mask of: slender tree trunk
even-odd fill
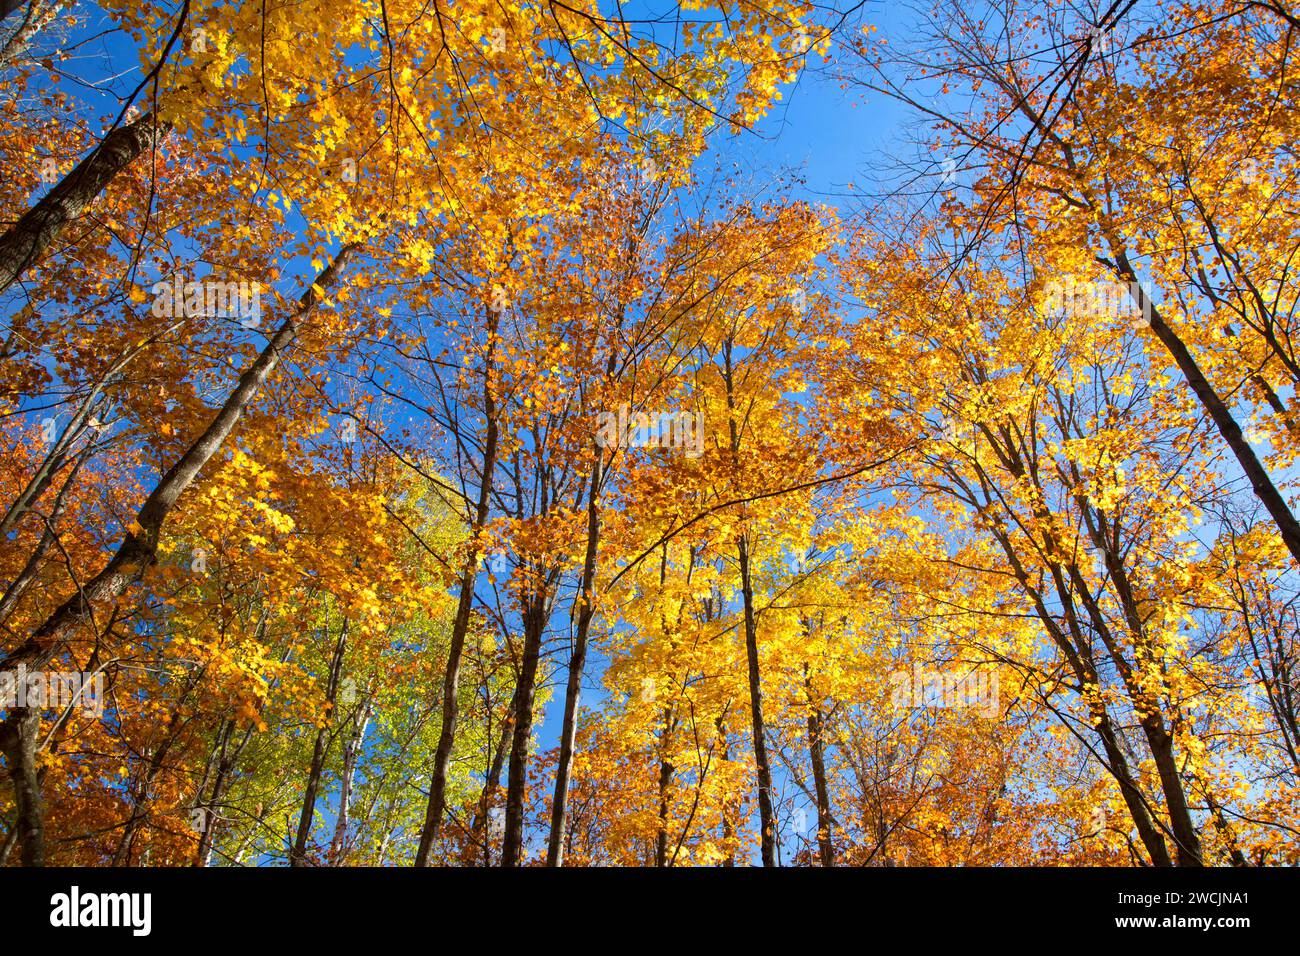
[[[814,696],[808,669],[805,664],[805,692],[809,707],[808,726],[810,760],[812,768],[817,806],[817,836],[820,860],[824,867],[834,867],[834,853],[831,832],[831,810],[824,758],[824,747],[822,726],[824,718]]]
[[[205,867],[210,864],[215,845],[217,818],[215,810],[224,801],[230,782],[233,769],[252,737],[253,726],[247,727],[238,745],[230,752],[230,741],[236,726],[233,719],[228,719],[223,729],[215,778],[207,803],[207,811],[204,816],[204,824],[196,854],[196,866]]]
[[[1277,525],[1281,537],[1296,563],[1300,565],[1300,525],[1242,432],[1229,407],[1217,393],[1182,339],[1168,323],[1142,286],[1128,254],[1127,247],[1105,208],[1087,184],[1087,179],[1077,167],[1069,147],[1057,139],[1064,149],[1067,164],[1076,177],[1114,260],[1110,265],[1116,275],[1129,284],[1142,314],[1149,322],[1150,328],[1174,360],[1197,399],[1208,414],[1249,480],[1253,491]],[[1025,97],[1017,97],[1017,108],[1051,136],[1050,123],[1036,113]]]
[[[289,866],[300,867],[306,864],[307,845],[313,825],[314,811],[329,744],[330,729],[328,724],[317,729],[304,797],[294,843],[289,854]],[[337,717],[336,702],[347,646],[348,619],[344,617],[331,659],[327,680],[326,699],[330,706],[329,712],[331,723]]]
[[[164,725],[165,735],[154,748],[143,775],[131,793],[133,804],[131,814],[123,826],[119,843],[112,860],[112,866],[131,866],[135,841],[139,833],[144,827],[149,815],[148,805],[152,797],[153,784],[165,768],[167,757],[179,739],[187,722],[184,716],[187,702],[203,678],[205,668],[200,668],[189,673],[178,697]]]
[[[6,290],[43,256],[69,223],[80,216],[116,176],[142,154],[156,146],[170,129],[169,124],[158,122],[152,113],[146,113],[135,120],[113,130],[80,163],[0,236],[0,292]]]
[[[1152,704],[1143,705],[1145,694],[1075,561],[1061,554],[1060,546],[1049,539],[1040,547],[1048,562],[1049,573],[1070,629],[1073,641],[1052,621],[1037,590],[1032,589],[1008,538],[1003,534],[997,536],[1023,589],[1032,595],[1040,617],[1059,646],[1066,652],[1081,684],[1099,686],[1090,636],[1084,635],[1075,602],[1082,602],[1095,635],[1099,638],[1121,678],[1130,699],[1138,709],[1148,711],[1140,722],[1157,768],[1175,842],[1178,865],[1200,865],[1200,846],[1173,755],[1172,740],[1165,731],[1163,720]],[[1164,839],[1130,773],[1103,705],[1098,705],[1094,725],[1102,738],[1111,770],[1119,782],[1145,846],[1155,865],[1173,865]],[[1145,633],[1130,592],[1121,559],[1099,534],[1094,518],[1100,514],[1081,501],[1083,515],[1094,543],[1101,549],[1124,610],[1134,646],[1141,647]],[[1042,489],[1032,465],[1023,461],[1010,437],[1003,433],[1004,447],[997,445],[991,432],[985,431],[1004,465],[1019,479]],[[1049,525],[1051,517],[1041,504],[1035,507],[1035,518]]]
[[[0,48],[0,70],[8,69],[22,55],[36,35],[58,17],[63,10],[70,5],[71,0],[27,0],[24,16],[14,27],[7,25],[3,29],[11,32]],[[0,0],[0,19],[6,19],[14,11],[24,6],[23,0]]]
[[[1166,323],[1161,313],[1142,287],[1121,243],[1112,236],[1110,242],[1116,257],[1116,273],[1137,291],[1137,304],[1149,321],[1151,329],[1172,357],[1198,400],[1209,415],[1248,479],[1254,492],[1277,526],[1280,536],[1296,563],[1300,566],[1300,525],[1240,428],[1226,403],[1221,399],[1176,331]]]
[[[493,754],[471,825],[470,853],[472,858],[473,848],[481,841],[483,852],[483,867],[491,867],[491,845],[490,832],[484,833],[484,827],[490,813],[493,800],[500,785],[500,780],[513,732],[513,714],[508,714],[501,728],[501,733]]]
[[[586,548],[576,618],[575,642],[569,662],[564,711],[556,775],[547,858],[547,865],[553,867],[563,866],[568,791],[576,732],[577,713],[580,705],[581,683],[585,664],[590,626],[594,615],[594,587],[600,532],[601,450],[596,449],[590,477]]]
[[[1173,739],[1166,729],[1165,722],[1152,695],[1145,689],[1115,638],[1105,617],[1076,563],[1072,560],[1066,568],[1070,583],[1091,619],[1093,627],[1113,661],[1130,698],[1141,713],[1140,723],[1156,765],[1175,842],[1175,858],[1179,866],[1202,866],[1200,842],[1174,754]],[[1104,513],[1082,502],[1081,508],[1092,542],[1100,549],[1118,595],[1133,646],[1139,649],[1146,644],[1146,633],[1121,554],[1112,545],[1112,540],[1106,529]],[[1059,587],[1063,602],[1071,592],[1067,587]]]
[[[757,779],[761,837],[761,859],[764,867],[776,867],[776,837],[775,816],[771,797],[772,783],[765,738],[765,727],[762,706],[761,672],[754,607],[748,532],[743,530],[736,542],[741,584],[753,747]],[[728,340],[724,345],[724,375],[728,412],[730,445],[734,464],[739,465],[740,438],[737,427],[734,388],[731,359],[731,344]]]
[[[724,843],[728,848],[727,855],[721,866],[730,868],[735,866],[735,856],[734,851],[731,847],[731,842],[734,837],[734,826],[729,810],[729,801],[724,793],[720,814],[721,835]],[[721,716],[716,719],[715,725],[721,741],[720,759],[725,762],[729,762],[731,758],[726,725],[724,720]]]
[[[658,823],[655,848],[655,866],[662,868],[668,865],[668,833],[669,795],[675,767],[666,756],[661,756],[658,783]],[[661,741],[661,752],[666,752],[673,731],[672,708],[666,707],[664,713],[664,723]]]
[[[134,522],[138,530],[130,530],[109,563],[54,612],[19,649],[0,662],[0,671],[15,670],[22,663],[35,670],[45,665],[61,647],[63,640],[73,628],[89,621],[95,608],[119,597],[154,560],[163,523],[178,500],[223,443],[296,337],[298,325],[315,310],[322,297],[316,290],[332,286],[359,245],[350,244],[342,248],[329,267],[321,273],[290,316],[280,326],[253,363],[242,374],[228,398],[205,429],[159,481],[141,507]]]
[[[368,728],[374,699],[368,697],[362,708],[354,719],[353,730],[345,744],[338,810],[335,829],[329,852],[329,862],[331,866],[342,865],[348,827],[350,822],[350,803],[358,756],[364,744],[365,735]]]
[[[485,358],[483,394],[486,429],[482,472],[474,515],[471,522],[469,548],[462,569],[457,609],[453,625],[443,683],[442,720],[430,784],[429,799],[414,866],[427,866],[433,845],[439,835],[446,804],[446,788],[458,717],[459,676],[471,614],[480,558],[479,537],[488,520],[498,444],[497,412],[492,386],[493,359],[500,312],[489,309],[487,326],[489,334]]]
[[[741,577],[749,692],[751,711],[753,746],[758,784],[758,794],[761,832],[761,854],[764,867],[776,867],[775,840],[775,816],[771,797],[772,783],[765,738],[765,726],[762,708],[761,678],[756,625],[754,616],[752,583],[747,535],[741,534],[738,544],[738,553]]]
[[[216,798],[204,796],[215,768],[217,779],[212,788],[214,793],[219,785],[221,773],[220,765],[228,747],[234,728],[233,720],[223,719],[215,736],[204,767],[203,775],[196,789],[196,799],[192,813],[201,813],[203,821],[198,844],[196,848],[194,866],[201,867],[206,865],[210,835],[214,831],[211,826],[212,808]]]
[[[440,831],[446,804],[446,789],[459,712],[459,678],[467,632],[470,619],[479,558],[478,546],[471,541],[469,555],[462,569],[457,609],[454,619],[442,692],[442,719],[431,779],[429,798],[414,865],[418,867],[428,866],[431,851]]]
[[[1165,729],[1157,713],[1141,721],[1155,762],[1165,799],[1175,842],[1175,860],[1179,867],[1198,867],[1203,865],[1200,839],[1192,817],[1174,754],[1172,738]]]
[[[148,805],[152,797],[153,784],[164,769],[167,757],[180,737],[186,722],[183,716],[184,708],[189,696],[197,687],[202,677],[202,669],[187,679],[185,686],[166,722],[166,735],[154,750],[138,786],[134,791],[132,813],[123,826],[122,834],[112,860],[112,866],[130,866],[135,842],[149,815]]]
[[[515,867],[521,865],[523,853],[523,830],[529,749],[532,727],[536,684],[546,612],[544,594],[536,591],[530,598],[523,617],[524,629],[524,643],[521,666],[511,709],[515,716],[508,769],[506,802],[501,867]]]
[[[89,423],[92,417],[106,408],[107,402],[103,393],[108,376],[103,376],[71,416],[69,423],[52,443],[42,460],[26,483],[17,493],[0,518],[0,538],[7,538],[21,519],[31,512],[33,504],[41,498],[49,488],[56,474],[68,464],[74,444],[91,430]],[[80,468],[94,451],[93,435],[72,460],[73,464],[56,497],[56,501],[63,498]],[[127,361],[118,360],[113,374],[125,367]]]
[[[57,493],[41,536],[19,575],[11,581],[0,599],[0,625],[7,621],[30,585],[34,582],[41,568],[45,556],[58,540],[56,529],[64,511],[67,492],[72,488],[81,467],[89,456],[89,445],[78,457],[73,464],[69,474]],[[1,540],[9,535],[6,530],[0,534]]]
[[[1101,743],[1105,756],[1103,765],[1116,781],[1139,835],[1153,866],[1173,866],[1163,835],[1148,811],[1147,803],[1121,747],[1113,724],[1104,703],[1095,700],[1091,705],[1092,726]],[[1029,597],[1044,628],[1068,661],[1079,686],[1100,686],[1100,679],[1090,654],[1088,642],[1082,638],[1071,605],[1066,605],[1066,614],[1075,642],[1063,629],[1048,609],[1041,592],[1031,581],[1028,573],[1006,534],[995,531],[994,536],[1001,547],[1023,592]]]

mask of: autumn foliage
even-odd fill
[[[0,118],[0,865],[506,865],[631,866],[1276,865],[1300,863],[1300,525],[1296,520],[1300,93],[1293,61],[1300,15],[1288,2],[1196,2],[940,4],[888,39],[864,20],[872,13],[785,0],[651,4],[386,0],[62,4],[35,0],[5,21]],[[914,160],[880,160],[878,185],[833,202],[785,171],[738,169],[727,150],[754,136],[795,81],[809,72],[909,111]]]

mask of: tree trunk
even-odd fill
[[[443,683],[442,720],[430,784],[429,801],[414,864],[420,867],[427,866],[432,847],[437,838],[445,810],[447,781],[458,717],[459,676],[472,608],[480,558],[479,537],[487,522],[496,461],[498,438],[497,412],[491,384],[497,325],[500,312],[488,309],[488,344],[485,356],[483,396],[486,427],[483,463],[478,496],[470,530],[469,550],[462,568],[457,609],[453,625]]]
[[[0,49],[0,70],[8,69],[22,54],[36,35],[44,29],[70,5],[71,0],[27,0],[24,17],[14,27],[6,26],[5,31],[12,30]],[[0,0],[0,19],[7,19],[10,14],[24,5],[22,0]]]
[[[532,726],[536,683],[545,619],[545,595],[534,592],[524,613],[524,643],[521,670],[516,686],[511,710],[515,716],[508,770],[506,808],[501,867],[518,867],[522,861],[527,767]]]
[[[772,783],[765,738],[765,728],[762,705],[761,673],[753,599],[748,532],[743,530],[736,542],[741,583],[753,747],[757,779],[761,835],[761,854],[763,867],[776,867],[775,818],[771,797]],[[739,465],[740,436],[737,430],[735,400],[731,358],[731,341],[724,342],[724,377],[728,410],[730,445],[734,464]]]
[[[1176,846],[1176,859],[1179,866],[1202,866],[1200,843],[1174,754],[1173,742],[1153,695],[1147,691],[1115,638],[1105,617],[1075,561],[1063,565],[1072,588],[1082,602],[1096,633],[1113,661],[1130,699],[1141,716],[1139,721],[1156,765]],[[1134,648],[1139,651],[1147,641],[1145,630],[1123,561],[1123,555],[1113,545],[1113,540],[1106,530],[1105,513],[1081,501],[1081,509],[1090,538],[1101,553],[1117,593]],[[1072,591],[1067,587],[1058,585],[1062,601],[1066,601]]]
[[[0,748],[6,756],[15,790],[16,814],[14,832],[22,847],[21,861],[24,866],[43,867],[45,859],[42,794],[36,763],[36,753],[40,716],[38,711],[25,707],[12,709],[9,717],[0,727]]]
[[[596,456],[592,467],[588,497],[587,539],[576,620],[575,642],[569,662],[564,712],[555,783],[547,861],[547,866],[558,867],[563,865],[568,790],[570,779],[582,678],[585,665],[589,632],[594,613],[594,587],[600,531],[600,516],[601,452],[596,448]]]
[[[738,543],[738,553],[741,577],[749,692],[751,711],[753,746],[757,777],[761,835],[761,854],[764,867],[776,867],[775,844],[775,817],[771,797],[772,783],[765,739],[765,726],[762,708],[761,678],[748,545],[746,535],[742,534]]]
[[[1116,273],[1137,291],[1138,306],[1149,320],[1151,329],[1172,357],[1195,395],[1212,420],[1249,480],[1253,491],[1274,521],[1281,537],[1296,563],[1300,566],[1300,525],[1240,428],[1227,405],[1219,396],[1178,334],[1164,319],[1142,287],[1122,245],[1111,237],[1112,250],[1116,257]]]
[[[1090,704],[1092,726],[1106,755],[1102,763],[1115,780],[1153,866],[1173,866],[1163,835],[1148,811],[1146,800],[1129,765],[1104,702],[1095,701]],[[1071,605],[1066,605],[1066,616],[1075,640],[1065,633],[1047,608],[1042,594],[1030,580],[1029,575],[1006,534],[995,531],[993,535],[1001,547],[1023,592],[1032,601],[1036,613],[1048,634],[1066,658],[1080,686],[1102,686],[1087,641],[1083,639]]]
[[[307,845],[313,824],[314,810],[328,749],[330,729],[328,724],[319,728],[315,738],[311,763],[294,844],[290,849],[289,864],[292,868],[305,865]],[[344,617],[330,663],[327,680],[326,699],[329,705],[330,722],[334,721],[337,713],[336,701],[346,650],[348,619]]]
[[[501,774],[512,737],[513,725],[513,715],[508,713],[502,726],[499,740],[494,750],[475,813],[471,823],[469,847],[469,862],[473,862],[473,850],[482,836],[483,866],[487,867],[491,866],[491,844],[490,833],[484,835],[483,828],[490,813],[492,801],[499,786]]]
[[[661,756],[658,780],[658,824],[655,848],[655,866],[662,868],[668,865],[668,825],[670,788],[676,768],[666,756]],[[665,707],[663,733],[661,739],[661,753],[667,753],[673,728],[672,709]]]
[[[727,855],[721,866],[730,868],[735,866],[735,852],[730,848],[734,833],[734,825],[732,821],[726,796],[724,795],[721,808],[721,833],[724,844],[728,846]],[[720,757],[722,761],[729,762],[731,758],[728,737],[728,732],[723,717],[719,716],[716,720],[715,725],[721,742]]]
[[[160,480],[138,511],[134,525],[109,563],[52,614],[20,648],[0,663],[0,670],[13,670],[23,663],[32,669],[41,669],[54,655],[71,629],[90,620],[94,607],[117,598],[154,560],[163,523],[183,492],[187,490],[199,473],[224,442],[296,336],[299,323],[315,309],[322,296],[316,290],[331,287],[358,246],[350,243],[342,248],[331,265],[324,270],[245,372],[211,422]]]
[[[1191,814],[1173,750],[1173,740],[1164,727],[1157,713],[1142,720],[1142,725],[1155,761],[1159,778],[1164,792],[1175,844],[1175,858],[1179,867],[1198,867],[1203,865],[1200,839]]]
[[[220,806],[225,797],[234,767],[252,737],[253,726],[247,727],[239,743],[233,752],[229,752],[229,742],[235,728],[234,719],[228,719],[222,733],[216,774],[206,806],[207,811],[204,816],[204,824],[196,854],[196,866],[205,867],[209,865],[215,845],[217,816],[214,808]]]
[[[170,129],[169,124],[157,122],[153,114],[146,113],[135,120],[113,130],[71,171],[0,237],[0,293],[7,289],[41,258],[70,222],[79,217],[117,175],[143,153],[154,148]]]
[[[350,813],[350,802],[358,755],[362,749],[372,710],[373,699],[368,697],[365,703],[354,719],[352,732],[345,744],[338,810],[335,829],[329,852],[329,865],[334,866],[342,865]]]
[[[820,861],[824,867],[834,867],[834,853],[831,835],[831,821],[830,802],[824,760],[824,745],[822,729],[823,716],[815,700],[808,670],[805,664],[805,689],[809,710],[808,721],[809,749],[817,806],[817,836]]]

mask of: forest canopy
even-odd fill
[[[793,0],[295,0],[4,0],[0,43],[0,866],[1271,866],[1300,864],[1300,524],[1297,520],[1300,353],[1299,7],[1288,0],[941,0],[909,6]]]

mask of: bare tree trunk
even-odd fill
[[[547,866],[558,867],[563,865],[568,791],[570,780],[582,679],[585,664],[590,627],[594,614],[594,587],[600,532],[601,451],[596,449],[588,495],[587,538],[576,619],[575,643],[569,661],[564,713],[556,775],[547,858]]]
[[[515,717],[509,761],[501,867],[516,867],[521,864],[528,755],[532,726],[536,684],[546,612],[544,593],[534,591],[523,614],[524,642],[521,671],[517,681],[511,710]]]
[[[78,218],[116,176],[142,154],[156,147],[169,130],[171,125],[158,122],[152,113],[146,113],[135,120],[113,130],[80,163],[0,236],[0,293],[7,289],[41,258],[70,222]]]
[[[1173,751],[1173,739],[1165,729],[1157,712],[1142,720],[1142,725],[1152,752],[1163,791],[1175,842],[1175,856],[1178,867],[1198,867],[1203,865],[1200,839],[1192,817]]]
[[[458,716],[459,676],[472,608],[480,555],[478,538],[488,519],[498,443],[497,411],[491,383],[496,336],[500,312],[488,309],[488,342],[485,358],[483,394],[486,429],[483,463],[478,496],[471,525],[469,547],[461,573],[459,598],[453,625],[443,683],[442,720],[430,784],[429,802],[414,865],[427,867],[432,847],[438,835],[445,810],[447,781]]]
[[[655,858],[655,866],[662,868],[667,866],[668,858],[668,832],[669,792],[675,769],[674,765],[666,757],[661,756],[658,781],[658,826],[656,835]],[[665,708],[663,734],[661,740],[661,754],[667,749],[672,728],[672,708]]]
[[[1071,561],[1066,567],[1070,583],[1092,621],[1093,628],[1111,657],[1130,697],[1141,714],[1139,721],[1156,765],[1176,845],[1175,856],[1179,866],[1202,866],[1200,840],[1192,817],[1174,753],[1173,742],[1156,702],[1151,700],[1112,632],[1103,613],[1075,562]],[[1118,595],[1134,648],[1139,650],[1147,640],[1142,620],[1123,561],[1125,556],[1114,546],[1114,539],[1107,531],[1105,513],[1082,501],[1080,506],[1090,538],[1102,554]],[[1061,587],[1062,602],[1067,599],[1069,591]]]
[[[247,727],[238,745],[231,752],[228,747],[236,725],[233,719],[227,719],[220,735],[216,774],[211,791],[206,803],[203,828],[196,854],[196,866],[205,867],[209,865],[215,844],[217,817],[215,810],[224,800],[230,782],[231,772],[252,737],[253,726]]]
[[[1227,405],[1219,396],[1176,331],[1168,324],[1142,287],[1122,245],[1112,236],[1109,241],[1116,258],[1116,274],[1137,291],[1137,304],[1149,321],[1151,330],[1162,343],[1183,374],[1194,394],[1208,414],[1249,480],[1253,491],[1274,521],[1281,537],[1296,563],[1300,566],[1300,525],[1240,428]]]
[[[814,696],[808,669],[805,664],[805,689],[809,710],[808,721],[809,749],[817,806],[817,836],[820,861],[824,867],[834,867],[834,852],[831,831],[832,826],[829,793],[824,762],[823,716]]]
[[[305,866],[307,845],[313,824],[314,811],[329,744],[330,729],[327,725],[319,728],[316,735],[304,797],[294,843],[289,854],[289,866],[294,867]],[[329,710],[331,722],[336,718],[336,702],[346,651],[348,619],[344,617],[331,659],[327,680],[326,699],[330,706]]]
[[[762,706],[761,674],[754,607],[748,532],[743,530],[736,542],[741,584],[753,747],[757,778],[761,836],[761,859],[764,867],[776,867],[775,816],[771,797],[772,783],[765,738],[765,728]],[[740,437],[737,429],[734,387],[731,359],[731,341],[724,343],[724,376],[728,409],[730,443],[733,460],[739,466]]]
[[[503,770],[513,731],[513,714],[508,714],[502,726],[499,740],[494,750],[470,829],[470,854],[482,837],[483,865],[487,867],[491,866],[491,843],[490,834],[484,835],[483,828],[490,813],[492,800],[499,788],[501,774]]]
[[[723,841],[730,847],[730,842],[734,836],[734,826],[728,808],[728,801],[724,795],[721,810],[721,828]],[[721,760],[725,762],[731,760],[727,729],[723,717],[719,716],[716,721],[715,725],[721,741],[720,756]],[[735,858],[734,851],[729,848],[722,866],[730,868],[735,866]]]
[[[1092,728],[1100,740],[1105,756],[1102,764],[1115,780],[1153,866],[1172,866],[1173,862],[1162,834],[1148,809],[1147,802],[1120,744],[1116,731],[1104,703],[1099,700],[1090,705]],[[994,537],[1002,549],[1022,590],[1032,601],[1036,613],[1048,634],[1066,658],[1080,686],[1101,686],[1088,641],[1083,638],[1071,604],[1065,606],[1067,623],[1072,631],[1067,634],[1048,609],[1042,594],[1032,581],[1007,534],[994,530]]]
[[[752,582],[747,537],[743,533],[737,543],[741,577],[749,692],[751,711],[753,746],[757,776],[761,834],[761,854],[764,867],[776,867],[775,844],[775,816],[771,798],[772,782],[765,738],[765,726],[762,708],[761,678],[756,626],[754,614]]]
[[[368,696],[366,702],[354,718],[352,732],[345,743],[338,810],[335,829],[329,853],[329,862],[331,866],[342,865],[350,813],[350,802],[358,755],[362,749],[373,706],[373,698]]]

